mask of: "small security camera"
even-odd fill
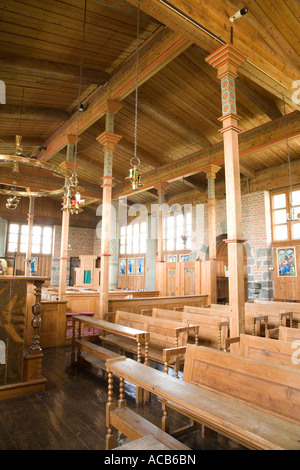
[[[230,22],[232,23],[237,19],[238,19],[242,16],[246,14],[248,11],[249,10],[245,7],[235,13],[234,15],[230,17]]]
[[[83,104],[80,104],[78,108],[79,112],[82,112],[86,110],[87,108],[87,106]]]

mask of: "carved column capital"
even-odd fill
[[[155,189],[157,190],[158,194],[159,195],[163,195],[165,194],[168,187],[168,182],[162,181],[158,182],[160,183],[155,184]]]

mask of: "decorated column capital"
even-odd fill
[[[208,200],[210,201],[215,198],[215,182],[216,174],[220,169],[222,167],[213,164],[209,164],[203,168],[203,170],[206,174],[207,181],[208,187]]]
[[[217,165],[213,164],[209,164],[202,168],[202,170],[206,175],[207,178],[214,178],[215,180],[217,172],[221,169],[221,167]]]
[[[168,182],[162,181],[161,181],[156,184],[155,183],[155,188],[157,191],[159,196],[160,195],[165,195],[168,187]]]
[[[104,150],[110,149],[108,150],[115,150],[115,147],[119,141],[122,137],[123,136],[105,130],[104,132],[99,135],[96,139],[102,146],[103,144]]]
[[[245,57],[240,52],[233,44],[229,43],[222,46],[207,57],[206,60],[210,65],[217,69],[217,75],[221,82],[222,114],[219,120],[223,121],[223,126],[222,133],[229,130],[234,130],[239,133],[241,129],[236,125],[239,118],[237,114],[236,98],[235,79],[238,75],[237,68],[245,61]]]
[[[212,66],[217,69],[218,74],[218,78],[222,79],[225,75],[230,74],[235,78],[238,74],[237,69],[246,59],[238,49],[231,43],[227,43],[222,46],[208,56],[205,60]]]

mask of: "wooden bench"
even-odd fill
[[[262,361],[294,368],[300,369],[300,360],[295,356],[296,352],[292,342],[261,337],[243,334],[240,334],[240,355]]]
[[[238,356],[202,346],[187,344],[184,376],[185,380],[181,380],[127,358],[107,361],[107,370],[109,377],[107,413],[108,419],[107,443],[111,439],[112,433],[110,417],[113,376],[120,377],[120,400],[124,399],[124,380],[155,394],[159,400],[164,402],[164,421],[168,421],[167,412],[168,408],[174,408],[182,414],[243,445],[250,449],[269,450],[300,450],[300,371],[243,357]]]
[[[300,323],[300,304],[285,302],[263,301],[256,301],[252,302],[245,302],[245,315],[256,315],[254,316],[264,315],[268,316],[268,328],[270,329],[275,328],[281,326],[290,326],[297,327]]]
[[[83,362],[90,362],[95,363],[94,357],[96,360],[96,364],[100,369],[105,370],[105,362],[109,359],[115,359],[121,356],[113,351],[107,349],[89,340],[84,339],[76,338],[73,343],[73,347],[71,355],[71,365],[82,365]],[[81,353],[87,353],[84,355]],[[97,360],[98,358],[100,361]]]
[[[265,336],[268,325],[268,316],[252,312],[245,312],[245,331],[247,334],[251,334],[259,336],[261,335]],[[185,306],[184,311],[188,312],[214,316],[221,315],[224,319],[226,318],[230,321],[231,315],[232,317],[231,307],[228,305],[211,304],[210,306],[204,307],[193,307]]]
[[[152,318],[159,318],[169,320],[180,321],[189,324],[196,325],[199,327],[198,332],[198,344],[206,345],[220,349],[224,349],[226,339],[229,335],[229,319],[221,316],[222,312],[215,312],[215,315],[206,315],[198,313],[192,313],[188,311],[171,310],[152,308]],[[191,333],[190,338],[194,337]]]
[[[106,450],[110,450],[114,448],[116,444],[116,439],[112,432],[112,427],[116,428],[119,432],[123,434],[132,441],[137,440],[143,437],[151,435],[158,441],[165,445],[170,450],[190,450],[190,448],[183,444],[172,436],[161,429],[131,409],[126,406],[118,407],[115,408],[110,402],[110,407],[107,407],[106,420],[108,431],[106,438]]]
[[[278,328],[270,329],[267,333],[267,337],[271,338],[275,336],[276,337],[278,337],[278,340],[291,342],[300,340],[300,328],[296,328],[280,326]]]
[[[138,363],[141,359],[142,342],[143,344],[143,354],[145,358],[145,363],[148,364],[148,347],[150,335],[148,331],[135,328],[128,325],[123,325],[105,321],[97,318],[93,318],[77,315],[72,317],[73,327],[73,331],[72,342],[75,347],[76,331],[78,331],[78,338],[81,339],[81,331],[84,326],[90,326],[99,330],[99,337],[103,339],[105,342],[110,343],[109,338],[114,337],[117,344],[127,341],[131,346],[132,350],[136,353]],[[76,322],[80,322],[77,330],[75,326]]]
[[[159,363],[163,363],[163,350],[166,348],[179,346],[187,344],[188,333],[192,331],[195,333],[195,342],[197,342],[197,337],[198,327],[181,321],[174,321],[151,317],[133,313],[120,311],[116,311],[115,313],[107,314],[107,318],[111,318],[114,324],[119,325],[124,327],[137,328],[141,330],[146,331],[150,334],[150,338],[148,348],[148,357],[154,361]],[[125,338],[121,340],[112,334],[112,335],[101,336],[103,343],[107,343],[116,346],[118,349],[134,353],[132,346],[132,342]],[[174,364],[176,374],[177,372],[176,364]],[[142,355],[144,354],[144,350],[142,346]],[[183,363],[180,359],[179,364]]]

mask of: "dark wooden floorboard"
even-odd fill
[[[44,349],[43,374],[47,381],[45,392],[0,401],[0,450],[104,450],[106,430],[105,419],[105,411],[107,399],[107,379],[106,374],[92,367],[80,368],[71,367],[70,358],[71,346],[57,348]],[[179,439],[194,450],[212,450],[241,449],[243,448],[221,438],[208,429],[204,439],[199,429]],[[153,396],[149,403],[137,406],[135,402],[135,388],[126,382],[125,389],[127,405],[155,424],[160,426],[162,414],[160,403]],[[183,416],[170,411],[171,426],[175,429],[188,422]],[[118,383],[116,379],[114,387],[114,394],[117,401],[118,395]]]

